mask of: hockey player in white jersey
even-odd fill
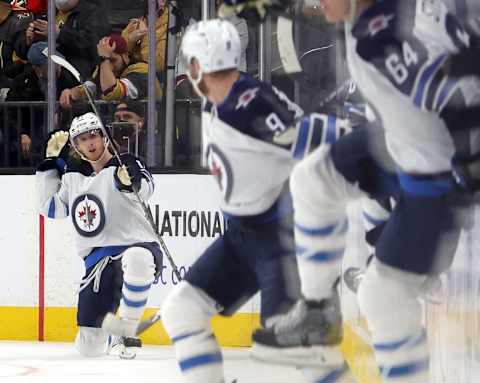
[[[72,220],[76,252],[84,260],[86,272],[81,283],[78,302],[77,322],[79,329],[75,341],[76,348],[84,356],[92,357],[104,354],[113,338],[101,328],[102,321],[107,313],[117,311],[124,329],[123,333],[117,335],[133,339],[137,325],[146,305],[150,287],[155,281],[162,269],[162,255],[157,240],[133,194],[133,185],[138,188],[140,194],[146,201],[152,194],[154,187],[152,176],[140,161],[130,154],[121,154],[122,167],[109,150],[110,141],[102,133],[100,122],[95,114],[87,113],[73,120],[69,132],[59,131],[52,134],[47,143],[45,158],[36,173],[39,212],[49,218],[63,218],[69,216]],[[124,357],[134,357],[131,350],[124,353]],[[73,152],[79,161],[71,160]]]
[[[456,77],[448,64],[469,47],[469,36],[439,0],[318,0],[329,22],[345,21],[348,65],[353,79],[378,116],[385,133],[387,148],[396,165],[399,184],[397,203],[376,245],[376,252],[359,287],[358,296],[360,308],[367,319],[377,360],[384,382],[407,383],[425,383],[429,381],[429,350],[418,296],[428,276],[446,270],[450,265],[463,221],[457,216],[456,199],[465,193],[457,187],[478,187],[478,172],[474,166],[478,156],[468,129],[478,125],[478,113],[460,120],[461,113],[479,102],[479,79],[473,76]],[[350,154],[360,151],[373,158],[372,142],[376,139],[357,140],[354,132],[328,147],[320,148],[295,168],[290,179],[295,211],[295,235],[301,280],[303,299],[271,328],[258,331],[254,336],[254,349],[279,360],[295,353],[301,365],[302,353],[306,363],[315,349],[328,357],[336,329],[334,297],[331,286],[338,262],[345,246],[344,224],[346,202],[377,190],[388,191],[382,170],[348,158]],[[241,11],[269,8],[270,1],[229,1],[229,6],[235,10],[242,2]]]
[[[228,221],[228,227],[223,236],[215,241],[190,268],[184,280],[173,289],[163,303],[161,310],[162,321],[174,344],[179,365],[186,383],[220,383],[225,381],[221,351],[212,331],[210,320],[216,314],[230,316],[259,290],[261,295],[261,322],[265,325],[272,323],[276,316],[285,312],[298,297],[298,276],[293,245],[292,208],[288,184],[289,174],[296,161],[322,142],[336,140],[342,132],[342,123],[321,115],[305,116],[296,124],[303,111],[274,87],[239,72],[240,42],[235,28],[227,21],[211,20],[193,25],[186,32],[181,45],[181,54],[196,92],[206,98],[203,113],[203,129],[207,163],[222,192],[221,208]]]

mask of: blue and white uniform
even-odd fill
[[[292,221],[292,207],[288,184],[289,175],[297,160],[325,141],[333,141],[350,128],[347,123],[324,115],[311,115],[301,118],[303,111],[274,87],[241,73],[225,100],[219,104],[206,103],[202,116],[206,161],[222,192],[221,208],[228,220],[228,227],[223,236],[215,241],[190,268],[185,278],[167,298],[161,310],[164,324],[175,345],[180,367],[188,382],[223,382],[222,358],[218,344],[212,335],[210,320],[214,314],[231,315],[259,290],[261,295],[261,321],[265,324],[270,319],[288,309],[299,294],[298,277],[295,258]]]
[[[295,210],[295,233],[297,244],[303,248],[298,256],[303,295],[318,300],[329,296],[333,276],[338,268],[345,246],[346,204],[365,195],[383,199],[395,195],[397,203],[376,244],[376,256],[370,265],[359,288],[359,304],[368,321],[378,362],[385,382],[419,383],[428,381],[429,352],[425,334],[421,322],[421,307],[417,299],[419,291],[429,273],[438,273],[448,268],[451,263],[460,230],[452,198],[455,193],[451,162],[456,153],[470,150],[469,139],[461,132],[462,122],[449,120],[445,116],[449,109],[470,106],[478,96],[478,80],[473,78],[450,79],[443,68],[449,56],[467,47],[470,37],[447,11],[440,0],[390,0],[375,1],[362,12],[352,25],[346,25],[347,59],[352,78],[378,117],[379,129],[358,130],[346,136],[330,147],[321,147],[296,167],[291,178],[291,187]],[[394,161],[395,174],[389,173],[380,147],[384,137],[389,155]]]
[[[77,323],[80,328],[75,345],[85,356],[98,356],[104,351],[107,334],[102,333],[101,324],[106,312],[116,312],[118,308],[120,317],[138,320],[143,312],[151,285],[162,270],[162,255],[155,235],[144,216],[141,207],[132,193],[121,191],[114,175],[118,168],[118,161],[113,157],[98,174],[94,172],[90,164],[84,161],[74,166],[65,166],[63,160],[49,158],[42,164],[36,174],[36,180],[39,212],[47,218],[64,218],[69,216],[72,221],[76,253],[84,260],[86,272],[80,288],[77,317]],[[145,201],[152,195],[154,188],[153,178],[140,160],[128,154],[122,154],[122,161],[126,164],[137,164],[141,177],[139,193]]]

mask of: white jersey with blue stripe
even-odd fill
[[[375,2],[362,13],[353,26],[346,26],[347,56],[349,67],[352,77],[381,120],[386,133],[387,146],[391,155],[401,170],[408,173],[425,174],[445,172],[451,170],[451,159],[455,151],[454,143],[445,123],[439,116],[459,86],[459,82],[447,77],[442,70],[448,56],[468,46],[470,37],[449,12],[440,0],[389,0]]]
[[[37,203],[40,214],[50,218],[64,218],[70,215],[74,228],[74,240],[78,254],[84,259],[94,248],[114,246],[127,246],[138,243],[147,242],[157,242],[156,236],[144,216],[142,209],[133,193],[122,192],[117,189],[114,177],[118,164],[117,160],[113,157],[98,174],[94,173],[90,165],[84,161],[80,167],[68,169],[60,179],[57,169],[36,172],[36,182],[38,199]],[[122,159],[129,155],[132,160],[138,161],[142,173],[141,186],[139,193],[146,202],[153,193],[154,187],[153,178],[149,172],[139,160],[128,154],[123,154]]]
[[[271,85],[260,81],[242,73],[225,100],[220,104],[207,103],[204,108],[202,124],[207,165],[217,181],[223,194],[221,209],[229,215],[238,216],[249,216],[261,214],[271,207],[279,196],[296,160],[303,157],[323,142],[334,142],[343,129],[343,122],[335,118],[324,115],[314,114],[301,118],[303,111],[284,94]]]

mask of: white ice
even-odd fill
[[[116,356],[108,356],[97,358],[81,358],[74,348],[72,343],[30,342],[0,342],[0,382],[65,383],[104,383],[108,382],[121,383],[182,383],[181,378],[172,347],[164,346],[144,346],[139,352],[135,360],[121,360]],[[290,383],[303,382],[301,373],[293,368],[278,366],[269,366],[254,362],[249,357],[249,348],[237,348],[224,350],[226,382],[230,383],[233,379],[238,379],[238,383]]]

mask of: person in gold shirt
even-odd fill
[[[131,19],[122,32],[122,36],[127,42],[129,52],[135,61],[148,63],[148,1],[144,0],[144,16],[137,18]],[[168,31],[169,15],[168,7],[165,0],[157,0],[157,16],[155,28],[156,30],[156,72],[162,72],[165,70],[166,60],[166,51]]]
[[[131,55],[128,51],[127,43],[123,37],[118,34],[112,34],[109,36],[105,37],[100,40],[97,46],[97,52],[101,62],[94,72],[91,80],[87,81],[86,85],[92,95],[96,98],[108,101],[118,101],[143,99],[147,97],[148,93],[148,64],[144,62],[134,62]],[[64,90],[60,97],[60,103],[63,108],[71,108],[73,101],[86,101],[85,89],[81,86],[76,87]],[[157,96],[161,97],[161,89],[157,80]]]

